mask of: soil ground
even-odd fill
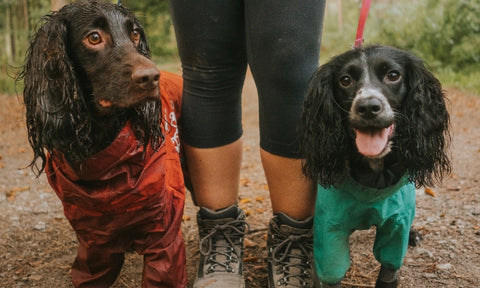
[[[445,179],[442,187],[431,187],[435,195],[429,195],[422,189],[417,192],[417,214],[414,225],[424,237],[419,246],[409,248],[405,261],[400,273],[401,287],[480,287],[480,184],[480,96],[466,94],[454,89],[446,89],[451,103],[450,108],[454,140],[452,147],[454,166],[453,174]],[[24,110],[17,96],[0,95],[0,187],[0,287],[71,287],[69,271],[76,252],[76,237],[64,217],[61,204],[48,185],[44,175],[38,178],[27,167],[32,156],[24,125]],[[245,272],[247,287],[266,287],[266,229],[271,213],[268,189],[260,164],[258,149],[258,120],[256,90],[251,77],[247,77],[244,90],[244,160],[241,172],[240,206],[247,211],[251,232],[246,239],[245,262]],[[352,266],[344,282],[344,287],[373,287],[379,266],[371,253],[375,231],[371,230],[356,232],[351,236],[351,250]],[[197,210],[188,196],[186,203],[184,221],[182,227],[187,247],[189,284],[193,282],[196,261],[199,257],[198,244],[198,234],[195,218]],[[122,271],[114,287],[140,287],[142,260],[137,254],[128,254]]]

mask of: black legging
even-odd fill
[[[184,141],[192,146],[200,148],[211,148],[228,144],[240,138],[243,132],[241,114],[241,94],[247,66],[249,65],[256,84],[259,97],[260,143],[261,148],[271,153],[285,157],[298,158],[297,124],[301,116],[303,99],[310,78],[318,64],[325,0],[169,0],[183,69],[184,89],[182,112],[182,136]]]

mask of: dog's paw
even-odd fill
[[[418,246],[420,243],[422,239],[422,234],[416,229],[412,227],[409,234],[409,238],[408,245],[414,247]]]

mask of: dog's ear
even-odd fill
[[[24,66],[16,80],[24,80],[23,98],[26,109],[26,119],[29,141],[34,153],[34,157],[30,165],[38,175],[45,167],[46,156],[44,149],[50,152],[61,147],[68,147],[72,144],[70,135],[76,133],[71,131],[88,128],[81,125],[83,121],[79,119],[86,115],[84,99],[79,95],[80,91],[71,60],[68,56],[66,17],[60,12],[56,12],[43,18],[44,23],[34,35],[27,53]],[[39,166],[37,160],[42,160]]]
[[[417,186],[433,185],[445,175],[451,171],[451,167],[448,149],[451,138],[449,132],[449,116],[446,105],[446,100],[444,92],[438,79],[428,70],[420,59],[414,56],[409,54],[408,57],[407,77],[408,93],[401,112],[403,115],[399,118],[396,126],[397,136],[395,142],[400,148],[405,155],[406,159],[405,165],[411,177],[411,180],[415,182]]]
[[[299,133],[302,156],[304,157],[303,170],[304,174],[312,180],[326,186],[328,186],[339,180],[344,173],[346,168],[347,137],[342,120],[347,118],[340,105],[334,96],[336,79],[334,65],[330,62],[320,67],[315,73],[311,79],[304,104],[304,110],[300,124]]]

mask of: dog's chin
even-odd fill
[[[367,158],[382,158],[386,155],[391,151],[391,139],[393,135],[395,129],[395,125],[391,124],[390,126],[382,128],[370,128],[354,129],[355,135],[355,142],[358,152],[362,155]]]
[[[113,100],[101,98],[96,101],[96,106],[97,110],[100,115],[105,115],[114,113],[118,111],[130,108],[134,108],[142,105],[148,102],[155,101],[159,101],[160,97],[158,89],[154,89],[149,91],[145,91],[141,93],[137,93],[137,95],[126,96],[123,101]]]

